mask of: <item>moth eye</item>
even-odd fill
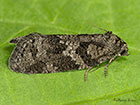
[[[124,50],[119,54],[124,55],[125,54],[125,50]]]

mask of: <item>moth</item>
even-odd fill
[[[111,62],[122,56],[128,56],[128,48],[126,42],[110,31],[108,31],[103,34],[88,34],[68,35],[63,35],[59,34],[53,35],[43,35],[39,33],[31,33],[28,35],[21,37],[13,38],[15,39],[10,40],[10,43],[15,43],[16,45],[13,52],[12,53],[9,60],[9,68],[14,71],[17,72],[29,74],[46,73],[65,72],[63,71],[76,70],[87,69],[85,73],[85,81],[87,78],[87,74],[93,67],[108,61],[108,63],[102,66],[106,66],[105,71],[105,76],[107,76],[107,69]]]

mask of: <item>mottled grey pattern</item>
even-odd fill
[[[44,73],[61,72],[71,70],[83,69],[90,68],[111,59],[112,57],[117,56],[127,56],[128,54],[128,48],[126,43],[117,36],[113,34],[111,33],[113,32],[108,32],[104,34],[92,34],[66,35],[42,35],[38,33],[32,33],[26,36],[16,38],[11,40],[10,43],[16,43],[16,46],[9,60],[9,65],[10,69],[16,72],[27,73]]]

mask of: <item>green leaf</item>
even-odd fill
[[[92,104],[101,105],[140,105],[140,39],[139,35],[140,31],[139,26],[140,28],[140,0],[73,0],[9,0],[0,0],[0,105],[60,105],[64,104],[73,105],[94,105]],[[89,33],[102,33],[104,32],[94,27],[95,23],[99,27],[112,31],[120,37],[127,42],[129,49],[130,56],[122,58],[114,62],[109,66],[107,79],[104,76],[104,68],[101,68],[95,72],[88,74],[88,81],[84,83],[84,74],[85,70],[79,71],[59,73],[30,75],[12,72],[8,67],[8,60],[11,53],[15,45],[9,43],[10,39],[20,36],[26,35],[32,32],[39,32],[43,34],[66,34]]]

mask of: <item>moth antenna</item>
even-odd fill
[[[95,27],[106,32],[109,32],[107,30],[97,26],[95,23],[94,26]]]
[[[108,32],[108,30],[102,28],[97,26],[96,24],[91,24],[96,28],[97,28],[106,32]],[[87,20],[90,25],[91,23]]]

